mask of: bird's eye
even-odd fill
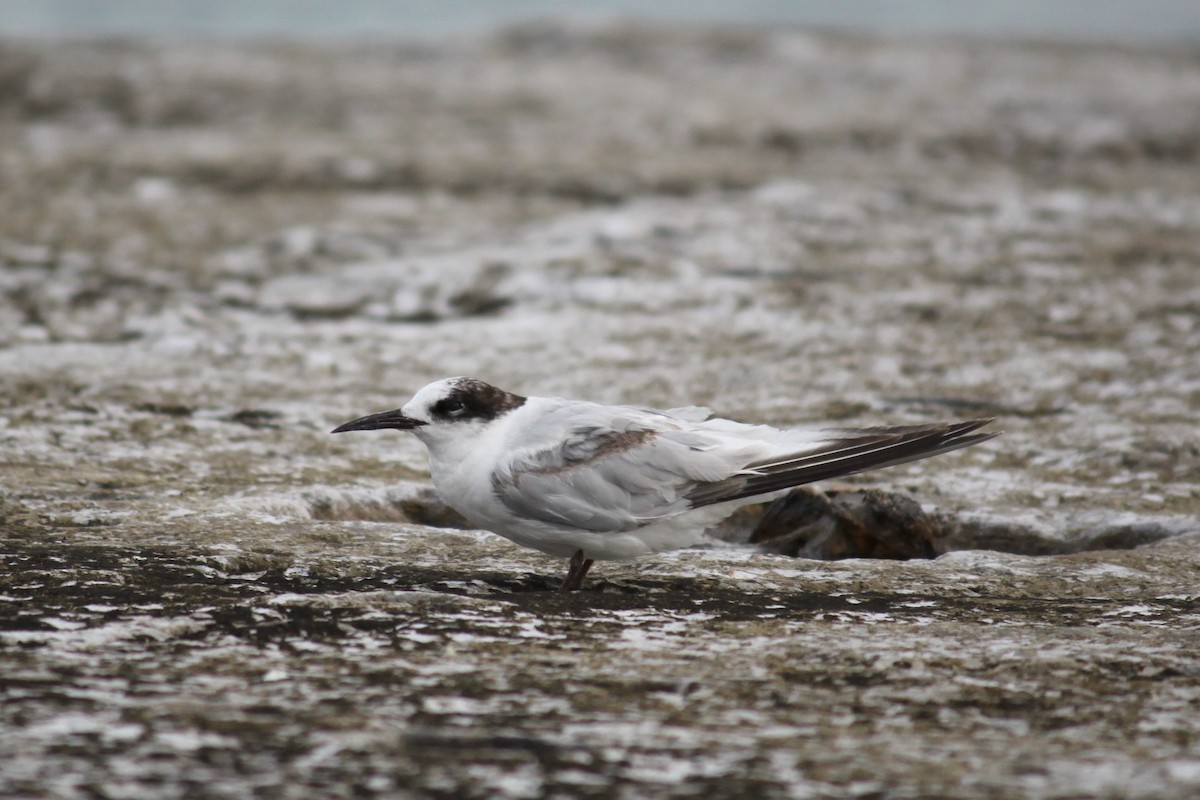
[[[460,398],[454,397],[444,399],[439,405],[440,410],[443,414],[452,415],[457,415],[461,413],[465,407],[463,402]]]

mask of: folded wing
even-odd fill
[[[578,405],[560,414],[548,413],[541,424],[545,427],[534,439],[544,444],[519,451],[491,476],[496,497],[517,516],[558,526],[597,532],[628,531],[699,507],[753,498],[808,483],[920,459],[976,444],[999,434],[974,432],[992,420],[885,428],[843,429],[814,432],[781,431],[763,426],[742,425],[725,420],[695,421],[699,413],[678,415],[625,407],[613,415],[611,407],[595,406],[596,414],[581,419]]]
[[[770,446],[760,440],[737,441],[726,434],[707,431],[686,417],[699,418],[700,410],[686,409],[686,416],[639,409],[596,406],[591,415],[577,403],[559,414],[548,412],[539,424],[542,430],[524,432],[537,445],[520,450],[492,474],[492,487],[499,500],[519,517],[589,531],[632,531],[654,520],[684,512],[691,506],[685,494],[696,487],[732,477],[748,461],[770,454]]]
[[[814,450],[748,464],[743,473],[721,480],[695,486],[685,494],[693,508],[752,497],[827,479],[919,460],[973,445],[995,437],[1000,433],[973,433],[993,419],[978,419],[963,422],[884,428],[854,429],[829,432],[840,435]]]

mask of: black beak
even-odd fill
[[[399,410],[394,410],[365,416],[346,423],[334,429],[331,433],[338,433],[352,431],[389,429],[410,430],[428,423],[407,417]]]

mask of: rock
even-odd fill
[[[876,490],[822,493],[811,489],[800,488],[771,503],[748,539],[770,552],[799,557],[827,560],[850,558],[877,558],[890,559],[933,558],[942,552],[943,527],[937,519],[925,513],[917,502],[903,495]]]
[[[777,554],[834,561],[843,558],[878,558],[891,559],[932,558],[955,550],[985,550],[1032,556],[1048,556],[1097,550],[1132,549],[1200,530],[1200,520],[1188,518],[1144,519],[1128,522],[1082,521],[1059,528],[984,515],[959,515],[946,512],[926,513],[916,501],[902,494],[873,490],[859,491],[837,490],[824,492],[802,487],[762,508],[748,507],[712,533],[727,541],[747,541]]]
[[[1067,523],[1060,529],[1044,524],[1024,524],[1007,519],[976,515],[956,517],[939,513],[939,542],[943,550],[981,549],[1028,555],[1045,556],[1099,550],[1133,549],[1199,530],[1200,520],[1185,518],[1143,519],[1127,522],[1098,520]]]
[[[305,493],[305,501],[313,519],[332,521],[361,520],[383,522],[404,522],[441,528],[466,528],[470,527],[462,516],[448,506],[432,487],[427,485],[400,485],[381,491],[352,491],[336,490],[310,491]]]

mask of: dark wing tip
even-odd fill
[[[999,436],[1002,432],[974,432],[992,422],[995,418],[982,418],[959,422],[835,431],[843,435],[817,450],[748,465],[746,469],[756,472],[696,486],[688,495],[694,507],[735,500],[771,493],[809,483],[923,459],[975,445]]]

